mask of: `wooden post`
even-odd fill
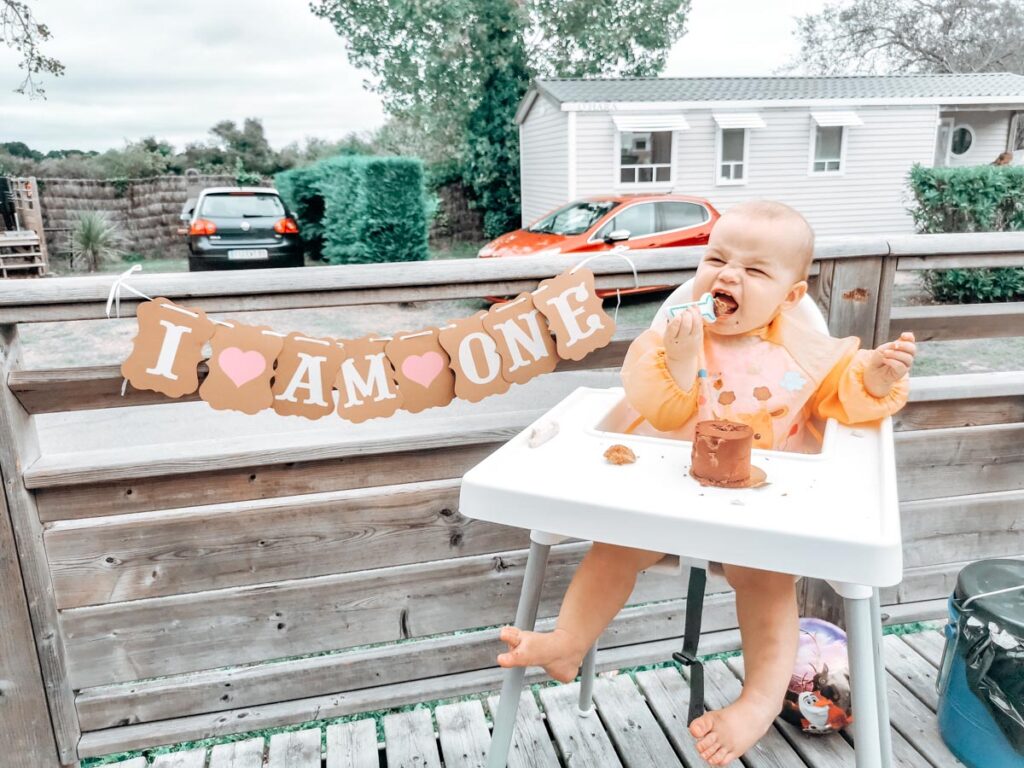
[[[15,193],[15,199],[19,205],[19,212],[22,218],[22,226],[35,231],[39,239],[39,249],[42,259],[42,275],[46,275],[49,271],[48,264],[48,251],[43,222],[42,209],[39,186],[35,177],[29,177],[25,179],[20,179],[15,182],[23,187]]]
[[[7,503],[4,494],[0,494],[0,629],[0,724],[0,753],[15,760],[15,764],[27,766],[52,765],[57,762],[57,750],[47,708],[42,678],[35,647],[23,583],[18,561]]]
[[[861,348],[874,348],[888,337],[889,322],[897,257],[886,254],[837,259],[822,263],[815,298],[827,318],[831,335],[838,337],[856,335],[861,339]],[[804,578],[798,585],[798,603],[801,616],[814,616],[845,627],[842,599],[823,580]]]
[[[36,659],[23,665],[18,675],[41,677],[42,690],[33,692],[23,687],[18,697],[27,697],[24,702],[16,699],[11,712],[5,712],[0,698],[0,711],[4,714],[0,737],[0,745],[6,745],[10,739],[27,741],[38,751],[27,753],[16,766],[30,768],[53,765],[55,747],[60,766],[78,766],[77,745],[81,735],[48,565],[43,546],[42,529],[33,495],[23,486],[22,471],[40,455],[34,422],[8,387],[8,374],[20,366],[20,347],[17,324],[0,325],[0,468],[5,498],[0,526],[0,546],[8,556],[0,570],[0,617],[9,612],[17,619],[18,609],[5,604],[15,598],[23,605],[26,597],[31,626],[12,624],[16,634],[3,642],[18,642],[18,636],[30,631],[35,643]],[[37,716],[34,700],[45,691],[50,718]],[[20,564],[21,578],[8,582],[6,571],[16,563]],[[4,749],[3,761],[22,758],[20,754]],[[14,541],[5,540],[5,531],[13,531]],[[7,658],[0,660],[0,672],[7,668]],[[0,681],[0,687],[6,687],[6,681]]]

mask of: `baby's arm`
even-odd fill
[[[698,356],[703,335],[700,318],[688,312],[673,319],[662,334],[652,328],[637,336],[627,352],[621,373],[627,401],[658,430],[667,431],[680,427],[691,417],[697,406],[697,376],[699,364]]]
[[[812,403],[817,414],[823,418],[834,418],[845,424],[855,424],[877,420],[896,413],[906,404],[909,391],[909,372],[916,354],[916,347],[913,333],[906,332],[896,341],[883,344],[874,350],[860,350],[849,354],[833,370],[819,388]]]

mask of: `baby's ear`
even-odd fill
[[[795,307],[806,294],[808,289],[808,284],[805,280],[801,280],[793,285],[787,294],[781,306],[784,311]]]

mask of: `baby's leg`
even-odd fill
[[[766,732],[780,711],[791,676],[798,646],[799,624],[795,591],[795,576],[726,565],[725,576],[736,591],[736,603],[745,663],[745,683],[740,697],[725,709],[709,712],[691,723],[690,731],[697,739],[697,748],[702,757],[712,765],[723,765],[741,756]]]
[[[626,602],[633,590],[638,573],[662,559],[664,554],[594,542],[578,568],[566,592],[554,631],[547,633],[525,631],[512,627],[501,628],[500,639],[508,644],[509,651],[498,656],[498,664],[503,667],[542,666],[553,679],[566,683],[574,679],[585,654]]]

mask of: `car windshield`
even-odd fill
[[[606,201],[597,202],[583,201],[570,204],[531,225],[527,230],[531,232],[564,235],[578,235],[587,231],[602,217],[616,206],[616,202]]]
[[[250,218],[255,217],[280,217],[284,215],[284,207],[278,195],[253,193],[245,194],[233,194],[228,193],[204,196],[201,210],[199,215],[213,218],[222,217]]]

